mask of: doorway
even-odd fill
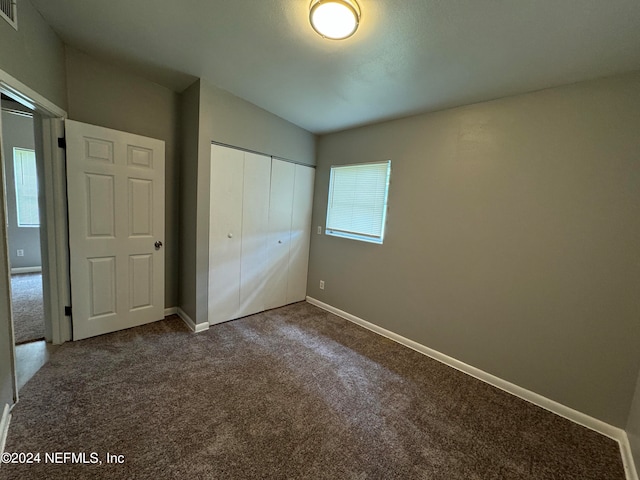
[[[55,347],[45,341],[45,330],[51,330],[49,315],[45,315],[42,274],[41,216],[39,197],[39,184],[43,177],[42,162],[36,161],[36,151],[34,111],[2,94],[0,97],[3,159],[8,253],[11,293],[10,300],[11,304],[15,350],[15,364],[18,390],[44,365]]]
[[[68,242],[66,234],[66,202],[64,176],[64,154],[58,143],[58,138],[64,135],[63,119],[67,116],[64,111],[4,71],[0,70],[0,90],[3,109],[0,119],[0,328],[0,372],[3,384],[1,399],[6,408],[18,401],[18,388],[45,363],[54,346],[70,339],[70,320],[64,316],[65,306],[69,304]],[[13,124],[23,124],[19,131],[31,131],[30,139],[14,144]],[[24,325],[24,312],[35,318],[31,326]],[[31,234],[29,239],[14,232],[13,225],[18,232]],[[2,125],[8,123],[9,133]]]
[[[34,124],[33,112],[3,94],[1,100],[2,120],[3,152],[5,175],[5,195],[7,211],[7,230],[9,249],[9,263],[11,278],[11,298],[14,328],[14,343],[18,345],[45,339],[45,321],[42,285],[42,269],[40,233],[40,216],[38,198],[38,164],[36,160]]]

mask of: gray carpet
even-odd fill
[[[41,273],[33,273],[29,274],[20,274],[11,276],[12,299],[12,304],[14,323],[14,328],[15,344],[23,343],[44,338],[44,313],[42,295],[42,277]]]
[[[97,452],[103,461],[106,452],[125,455],[124,465],[73,465],[69,464],[3,465],[0,470],[6,479],[93,479],[104,478],[173,479],[428,479],[433,480],[526,479],[625,480],[618,443],[303,302],[301,303],[215,326],[201,334],[193,334],[175,317],[151,325],[60,346],[48,364],[21,390],[21,400],[15,409],[6,448],[10,452]]]

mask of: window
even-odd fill
[[[364,241],[382,244],[384,235],[391,162],[382,162],[331,167],[331,171],[326,226],[325,234]]]
[[[19,227],[39,227],[39,221],[38,188],[35,151],[31,150],[19,148],[13,148],[14,168],[14,172],[16,192],[16,199],[17,219]]]

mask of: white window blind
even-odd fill
[[[391,161],[341,166],[333,166],[331,170],[326,227],[326,234],[377,243],[383,243],[386,216]]]
[[[14,171],[16,194],[16,199],[17,219],[19,227],[39,227],[38,188],[35,151],[31,150],[14,148],[13,152],[14,162]]]

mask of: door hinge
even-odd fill
[[[72,307],[70,306],[65,306],[64,312],[65,310],[65,316],[72,316]]]
[[[58,147],[64,149],[66,149],[66,138],[64,137],[60,137],[62,138],[58,138]]]

